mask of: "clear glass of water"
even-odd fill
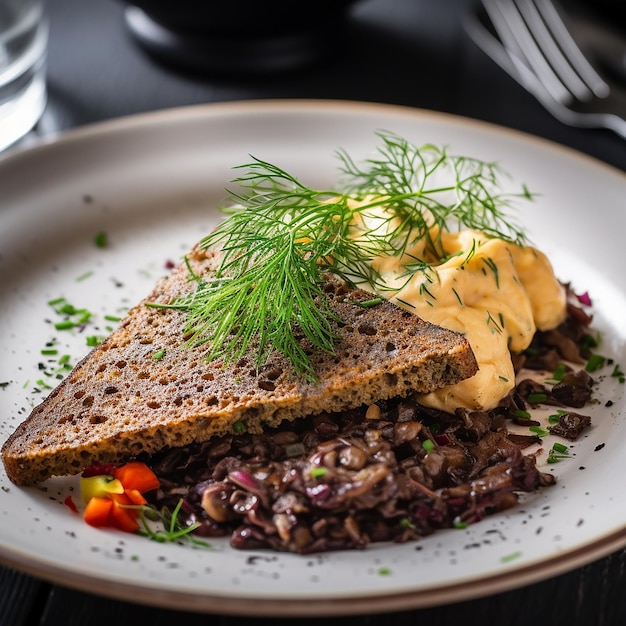
[[[28,133],[36,124],[44,111],[46,100],[45,68],[48,28],[44,7],[44,0],[0,0],[0,150],[4,150]]]

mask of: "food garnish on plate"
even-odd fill
[[[461,527],[515,504],[519,495],[554,483],[553,476],[542,471],[530,446],[540,446],[541,436],[512,434],[511,421],[532,423],[531,407],[546,403],[556,407],[555,433],[575,439],[590,421],[569,408],[582,408],[590,400],[594,381],[584,370],[590,317],[578,304],[572,290],[558,281],[545,254],[533,247],[505,211],[511,203],[531,193],[506,194],[499,189],[502,173],[495,164],[453,155],[432,145],[417,147],[392,133],[380,132],[381,146],[362,166],[340,150],[341,180],[336,189],[313,190],[280,168],[256,158],[243,167],[224,220],[196,246],[47,397],[5,442],[1,455],[10,480],[24,486],[80,472],[86,520],[93,525],[164,537],[152,529],[149,512],[199,537],[230,536],[233,547],[277,549],[303,553],[362,547],[376,541],[408,541],[442,528]],[[529,369],[553,372],[550,384],[519,375]]]

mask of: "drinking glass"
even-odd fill
[[[4,150],[28,133],[36,124],[43,113],[46,102],[45,68],[48,28],[43,0],[0,0],[0,150]]]

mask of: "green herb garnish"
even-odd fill
[[[158,512],[155,507],[148,505],[142,505],[138,507],[139,511],[139,518],[142,524],[142,529],[138,533],[152,540],[162,543],[170,543],[184,540],[201,547],[212,547],[209,543],[197,539],[192,535],[193,531],[201,524],[197,523],[186,526],[181,523],[179,519],[179,514],[183,502],[181,498],[172,512],[165,507]],[[162,529],[153,530],[149,524],[149,520],[156,521],[160,521],[163,525]],[[136,508],[135,505],[129,505],[130,508]]]
[[[324,467],[315,467],[311,469],[310,474],[312,478],[319,478],[325,476],[328,472],[328,468]]]
[[[422,443],[422,448],[427,452],[429,452],[435,449],[435,444],[432,440],[428,439],[425,439]]]
[[[563,415],[567,413],[567,411],[559,409],[555,414],[553,414],[549,415],[548,420],[550,424],[555,424],[559,422],[561,415]]]
[[[565,364],[561,363],[562,364],[558,364],[553,373],[553,379],[556,381],[562,381],[564,377],[566,372],[566,368]]]
[[[246,426],[244,422],[238,421],[234,423],[233,423],[232,427],[233,431],[237,434],[242,434],[242,433],[246,432]]]
[[[619,365],[615,365],[613,370],[611,376],[618,379],[620,383],[624,383],[626,380],[626,376]]]
[[[587,361],[584,369],[588,372],[594,372],[604,366],[606,362],[606,358],[600,355],[596,354],[592,354]]]
[[[549,435],[549,431],[548,431],[540,426],[531,425],[533,426],[529,426],[529,430],[539,437],[542,438],[548,435]]]
[[[548,454],[547,463],[552,464],[559,462],[565,459],[572,458],[566,445],[556,442],[555,442],[552,447]]]
[[[179,309],[188,313],[184,330],[188,346],[208,345],[207,360],[223,358],[226,363],[236,361],[252,349],[256,354],[256,367],[262,366],[274,349],[290,360],[297,374],[316,379],[307,354],[301,343],[304,336],[315,349],[333,354],[335,345],[334,316],[323,290],[324,274],[332,273],[352,283],[365,283],[375,290],[382,287],[379,276],[370,264],[372,257],[403,254],[413,243],[424,240],[427,258],[413,262],[426,275],[436,273],[432,266],[447,256],[440,233],[463,227],[482,231],[487,235],[522,245],[526,236],[502,213],[513,197],[531,197],[527,190],[515,195],[499,192],[502,173],[496,164],[448,154],[447,150],[429,144],[418,147],[392,133],[379,132],[382,142],[374,156],[360,166],[344,151],[339,150],[341,189],[322,190],[310,188],[279,167],[253,157],[252,162],[235,168],[245,172],[233,181],[241,190],[229,192],[233,206],[225,210],[227,218],[200,243],[203,248],[221,248],[223,255],[217,271],[212,276],[197,276],[187,260],[195,290],[167,305],[152,303],[148,306]],[[372,213],[378,206],[385,210]]]
[[[517,551],[501,557],[500,561],[503,563],[508,563],[517,559],[521,557],[522,556],[522,552],[521,551]]]
[[[100,232],[95,235],[93,240],[96,247],[103,248],[107,247],[108,243],[108,238],[106,233],[104,232]]]

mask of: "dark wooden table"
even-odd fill
[[[125,115],[195,103],[272,98],[328,98],[392,103],[458,114],[524,131],[573,148],[626,172],[626,142],[608,132],[569,128],[556,121],[529,95],[483,54],[468,38],[462,27],[463,16],[475,5],[471,0],[364,0],[353,9],[342,48],[323,63],[293,73],[269,76],[190,74],[166,67],[147,56],[125,29],[122,4],[114,0],[49,0],[51,35],[49,59],[50,103],[36,134],[43,135]],[[401,626],[423,623],[433,626],[456,623],[513,624],[626,625],[626,551],[621,551],[571,572],[509,592],[438,607],[378,615],[361,615],[355,606],[355,617],[303,618],[301,624]],[[178,623],[190,626],[209,623],[227,626],[276,623],[277,619],[185,613],[113,600],[68,589],[0,565],[0,624],[10,626],[91,626],[146,623],[155,626]],[[573,16],[580,15],[580,6],[564,1]]]

